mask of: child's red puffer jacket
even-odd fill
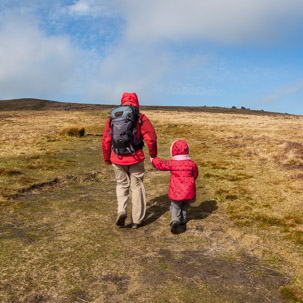
[[[195,180],[198,176],[198,168],[195,162],[190,159],[188,155],[189,149],[186,141],[182,140],[178,140],[172,144],[171,149],[172,159],[168,161],[165,161],[157,157],[152,160],[152,163],[154,167],[160,170],[167,171],[171,171],[170,184],[168,195],[169,198],[174,201],[191,200],[196,198],[196,191]]]

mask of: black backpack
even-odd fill
[[[137,137],[137,131],[136,127],[138,120],[141,124],[139,117],[139,111],[138,107],[126,105],[122,106],[115,107],[111,112],[111,118],[110,116],[111,124],[111,132],[110,130],[111,138],[111,146],[112,150],[117,154],[115,155],[134,154],[138,150],[143,148],[144,143],[141,136],[140,140]]]

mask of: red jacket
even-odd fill
[[[144,160],[145,158],[144,154],[142,149],[137,151],[136,151],[134,155],[130,154],[121,155],[117,156],[111,149],[110,119],[108,119],[103,133],[102,142],[102,148],[104,160],[108,164],[114,163],[120,165],[130,165],[138,163]],[[138,120],[137,127],[138,132],[137,133],[139,139],[142,134],[143,139],[146,143],[149,150],[149,155],[154,158],[157,154],[157,139],[155,131],[153,126],[149,120],[144,114],[140,113],[140,117],[141,124]],[[135,93],[123,93],[121,101],[121,105],[130,105],[139,107],[139,104],[137,96]]]
[[[172,159],[168,161],[165,161],[157,157],[152,160],[152,163],[154,167],[160,170],[167,171],[171,171],[170,184],[168,195],[170,199],[175,201],[190,200],[195,199],[196,195],[196,191],[195,180],[198,176],[198,168],[195,162],[191,160],[188,155],[189,151],[187,143],[182,140],[173,142],[171,149]]]

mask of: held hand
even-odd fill
[[[150,157],[150,162],[152,163],[154,158]]]

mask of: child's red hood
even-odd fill
[[[189,148],[187,142],[183,140],[178,140],[174,142],[173,143],[171,147],[171,156],[173,157],[177,155],[188,155],[189,153]]]

